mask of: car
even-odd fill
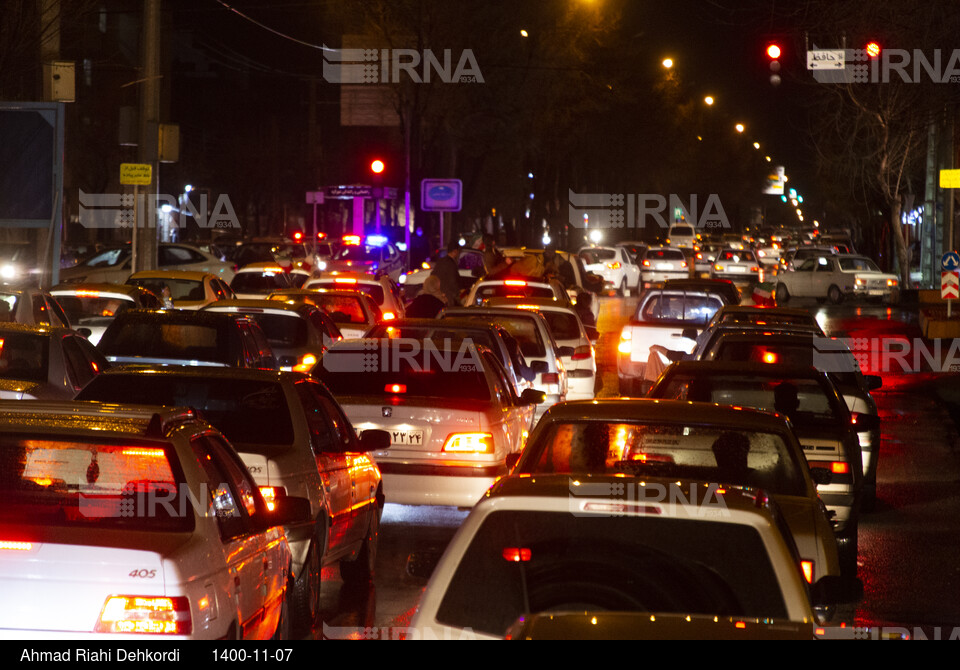
[[[747,249],[742,250],[730,249],[720,250],[714,261],[711,273],[712,278],[729,279],[742,282],[762,282],[764,277],[761,265],[754,251]]]
[[[342,342],[329,349],[316,374],[338,401],[356,430],[387,430],[390,434],[390,448],[372,453],[382,473],[389,502],[410,505],[441,505],[471,508],[498,476],[506,474],[506,455],[520,452],[533,424],[535,406],[543,401],[544,393],[528,389],[517,397],[502,365],[490,350],[462,341],[449,346],[429,340],[387,339]]]
[[[534,278],[518,276],[512,276],[494,279],[482,279],[473,284],[464,301],[464,306],[482,306],[488,299],[503,298],[520,298],[525,299],[538,298],[555,300],[558,304],[569,306],[573,305],[568,294],[559,281],[553,281],[542,278]]]
[[[535,417],[536,421],[553,404],[564,401],[568,392],[568,381],[566,369],[563,364],[558,345],[551,334],[545,318],[536,312],[508,308],[473,307],[469,308],[446,308],[439,315],[440,320],[451,319],[465,319],[486,322],[494,320],[506,329],[520,344],[520,350],[536,377],[532,387],[545,393],[544,399],[537,407]]]
[[[724,247],[718,244],[706,244],[695,249],[693,258],[694,266],[694,276],[708,278],[712,276],[713,264],[718,254],[724,250]]]
[[[111,366],[108,360],[80,334],[68,328],[45,326],[31,326],[9,323],[0,323],[0,398],[22,400],[71,400],[93,378]]]
[[[721,487],[735,486],[762,490],[774,499],[781,511],[800,554],[805,577],[811,584],[824,575],[840,575],[836,540],[804,457],[803,449],[784,418],[757,411],[697,402],[636,399],[606,399],[596,402],[567,402],[550,409],[541,419],[511,473],[532,476],[562,474],[586,478],[598,475],[623,476],[627,481],[666,480],[696,480],[714,483]]]
[[[282,238],[256,238],[252,240],[235,246],[230,252],[227,260],[234,263],[236,271],[248,265],[259,263],[282,267],[284,272],[291,272],[295,269],[303,269],[308,272],[313,271],[314,264],[310,259],[310,254],[306,244],[301,240]]]
[[[503,299],[495,299],[488,301],[489,308],[507,307],[535,311],[541,314],[546,321],[551,335],[558,345],[560,355],[567,377],[567,400],[593,399],[596,395],[598,382],[596,356],[592,342],[576,311],[572,308],[559,306],[552,300],[535,299],[527,300]]]
[[[377,276],[355,272],[330,271],[317,278],[309,279],[302,288],[309,290],[325,289],[330,290],[345,290],[358,291],[367,295],[376,303],[380,311],[380,316],[378,320],[387,321],[405,317],[405,304],[397,284],[386,273]]]
[[[696,246],[698,241],[696,232],[693,226],[685,223],[680,223],[671,225],[668,230],[666,243],[675,248],[681,248],[692,249]]]
[[[649,393],[649,398],[669,400],[690,400],[746,407],[778,413],[787,417],[801,444],[819,493],[829,511],[838,542],[841,570],[846,575],[855,576],[857,571],[858,529],[863,485],[862,461],[857,432],[870,427],[870,416],[859,417],[856,425],[835,385],[826,374],[815,369],[758,363],[699,362],[686,361],[671,364]]]
[[[806,260],[795,271],[778,276],[775,292],[777,304],[785,304],[793,297],[810,297],[828,300],[837,305],[847,299],[865,298],[884,301],[890,304],[898,304],[900,299],[899,279],[897,275],[882,272],[872,260],[866,257],[847,255],[820,256]]]
[[[615,476],[574,477],[558,474],[536,476],[512,475],[499,480],[469,514],[435,566],[411,622],[409,635],[427,639],[501,639],[520,618],[545,613],[593,612],[642,612],[649,619],[675,613],[689,619],[701,613],[713,618],[773,627],[778,621],[792,622],[791,629],[816,623],[812,605],[839,600],[846,584],[842,578],[823,578],[809,591],[799,568],[798,558],[773,501],[757,491],[730,489],[716,496],[705,494],[711,488],[699,482],[656,480],[648,482],[652,490],[673,492],[673,498],[641,497],[640,487]]]
[[[239,315],[199,311],[167,310],[131,310],[117,315],[96,347],[111,363],[229,367],[241,367],[276,370],[278,363],[265,335],[254,319]]]
[[[2,286],[0,290],[0,323],[20,323],[26,325],[38,325],[70,328],[71,324],[68,318],[55,298],[45,291],[37,288]]]
[[[198,310],[206,305],[219,300],[232,299],[236,297],[230,286],[215,275],[205,272],[173,270],[140,271],[130,276],[125,283],[131,286],[136,286],[148,289],[163,299],[165,306],[183,310]]]
[[[639,241],[625,241],[614,244],[614,246],[626,249],[632,262],[638,266],[643,253],[648,247],[648,243]]]
[[[0,586],[7,604],[0,613],[0,636],[15,639],[86,639],[136,645],[164,639],[273,639],[287,637],[291,554],[282,526],[307,518],[305,500],[290,496],[270,511],[242,462],[222,435],[190,409],[66,402],[61,403],[1,401],[0,406],[1,459],[0,518]]]
[[[343,579],[353,585],[369,580],[375,563],[384,496],[379,469],[368,453],[389,443],[386,434],[366,433],[359,437],[326,388],[306,374],[236,369],[194,368],[121,368],[84,389],[83,399],[109,403],[146,403],[172,406],[189,405],[201,412],[233,444],[263,495],[272,504],[291,495],[309,500],[308,522],[286,527],[291,550],[292,626],[301,635],[318,622],[322,567],[339,563]]]
[[[809,246],[803,246],[786,249],[778,261],[779,274],[784,273],[793,272],[809,259],[827,256],[831,256],[836,254],[836,250],[831,247]]]
[[[720,325],[732,325],[745,326],[756,325],[777,327],[786,326],[799,326],[817,329],[822,333],[822,329],[815,316],[806,310],[794,309],[783,307],[766,307],[746,306],[735,303],[730,303],[720,308],[711,321],[709,326]]]
[[[299,300],[317,306],[334,322],[344,339],[358,339],[382,320],[380,309],[370,296],[355,290],[301,289],[288,289],[268,295],[268,300]]]
[[[460,279],[460,291],[468,290],[476,281],[485,274],[485,269],[482,250],[469,248],[462,248],[458,260],[458,272]],[[424,283],[433,271],[433,263],[425,261],[420,268],[400,275],[398,283],[404,300],[408,303],[414,299],[422,289]]]
[[[37,265],[36,250],[34,246],[26,243],[12,242],[2,242],[0,246],[0,282],[3,286],[26,287],[38,285],[42,271]]]
[[[290,274],[275,262],[254,262],[246,265],[237,270],[231,282],[230,287],[238,299],[265,299],[270,293],[289,288],[295,288]]]
[[[118,312],[130,309],[160,309],[164,307],[163,300],[152,291],[144,287],[125,284],[99,284],[74,283],[61,284],[50,289],[50,294],[62,308],[74,329],[84,334],[91,344],[97,344],[106,328]]]
[[[870,392],[882,387],[882,378],[875,375],[863,375],[855,357],[842,340],[827,338],[820,332],[797,330],[796,325],[790,329],[770,331],[768,327],[745,330],[723,330],[696,356],[696,360],[760,362],[776,365],[815,367],[827,373],[838,389],[851,414],[859,422],[860,415],[870,415],[872,428],[857,432],[861,453],[864,482],[862,506],[863,511],[871,511],[875,505],[877,473],[879,462],[881,433],[878,407]]]
[[[106,283],[124,283],[131,273],[131,246],[127,244],[104,249],[72,267],[61,270],[60,279],[61,283],[83,282]],[[225,283],[229,283],[234,273],[234,267],[231,263],[222,261],[216,256],[189,245],[165,243],[159,243],[158,250],[157,268],[161,270],[170,270],[193,271],[213,274]]]
[[[689,264],[686,256],[682,250],[665,247],[650,247],[645,252],[640,262],[641,272],[641,280],[644,288],[659,284],[669,279],[680,279],[689,278],[690,274]]]
[[[325,272],[352,272],[375,275],[387,275],[396,283],[404,270],[405,262],[404,256],[398,250],[387,238],[381,235],[372,235],[362,238],[356,235],[348,235],[343,238],[341,247],[327,264]]]
[[[560,260],[560,276],[570,299],[571,304],[576,304],[579,294],[584,293],[596,295],[603,293],[604,281],[603,277],[595,273],[587,271],[582,261],[577,254],[564,251],[555,251]],[[516,261],[526,256],[542,256],[546,250],[523,247],[509,247],[501,250],[506,258]],[[595,322],[599,317],[599,300],[591,300],[591,309]]]
[[[720,295],[724,301],[724,307],[741,305],[742,297],[740,290],[733,281],[726,279],[702,278],[693,278],[691,279],[669,279],[664,282],[662,288],[666,290],[675,290],[698,291]]]
[[[365,334],[366,339],[397,338],[412,340],[431,339],[438,343],[466,341],[490,349],[504,367],[517,395],[521,395],[526,388],[532,388],[536,375],[527,363],[521,351],[519,342],[502,326],[497,323],[495,317],[491,317],[489,321],[445,319],[441,322],[435,319],[404,319],[376,325]]]
[[[278,361],[281,370],[310,373],[328,348],[344,338],[336,325],[321,309],[307,302],[290,300],[284,301],[262,299],[258,300],[224,300],[207,306],[203,311],[233,313],[251,317],[258,323]]]
[[[629,290],[639,290],[640,282],[640,268],[631,258],[627,249],[622,247],[594,247],[580,248],[578,255],[587,271],[600,275],[604,278],[604,289],[609,288],[617,291],[622,296],[629,296]]]

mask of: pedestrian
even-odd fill
[[[448,243],[446,255],[439,259],[431,272],[431,276],[435,276],[440,280],[441,291],[446,298],[448,307],[460,306],[459,258],[462,250],[457,239],[453,239]]]
[[[435,275],[431,274],[425,281],[421,290],[407,308],[406,313],[406,318],[415,318],[434,319],[447,304],[446,297],[442,290],[440,278]]]
[[[485,274],[489,276],[497,273],[508,267],[507,260],[497,247],[496,240],[492,234],[486,233],[483,237],[483,259]]]

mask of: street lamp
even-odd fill
[[[715,98],[712,96],[707,95],[704,99],[705,104],[709,106],[712,106],[715,102]]]
[[[737,123],[739,124],[736,124],[735,128],[738,133],[743,133],[745,129],[745,125],[741,123]]]
[[[673,59],[669,58],[665,58],[662,62],[663,67],[667,69],[671,69],[673,67],[674,63]]]

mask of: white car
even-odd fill
[[[640,267],[631,258],[627,249],[623,247],[584,247],[577,252],[587,271],[600,275],[604,278],[604,287],[616,290],[623,296],[629,295],[629,290],[638,290],[640,283]]]
[[[408,636],[423,639],[502,639],[515,621],[540,613],[595,612],[600,619],[612,612],[644,612],[652,621],[678,613],[689,621],[692,615],[705,615],[716,621],[764,624],[792,622],[794,627],[805,626],[812,638],[815,617],[794,546],[786,539],[776,505],[754,491],[730,489],[718,495],[716,485],[674,480],[648,480],[644,488],[623,477],[598,475],[574,477],[569,474],[512,475],[499,481],[472,510],[434,569],[413,618]]]
[[[669,279],[681,279],[690,277],[690,270],[687,258],[683,250],[664,247],[650,247],[645,251],[640,263],[642,284],[644,288],[661,283]]]
[[[269,511],[250,474],[230,444],[191,409],[105,405],[94,403],[32,403],[0,402],[0,432],[4,433],[0,486],[0,587],[5,605],[0,611],[0,637],[14,639],[96,639],[134,645],[162,639],[271,639],[288,631],[288,590],[292,555],[282,526],[310,518],[306,499],[290,497]],[[27,420],[32,421],[28,436],[22,432]]]
[[[580,293],[597,294],[602,293],[603,283],[602,276],[587,271],[577,254],[564,251],[557,251],[561,264],[561,276],[565,275],[566,289],[571,303],[575,304]],[[542,255],[546,252],[542,249],[532,249],[524,247],[510,247],[501,249],[506,258],[517,260],[525,256],[536,255]],[[593,299],[590,306],[595,322],[599,317],[599,300]],[[631,252],[628,247],[628,257]]]
[[[754,251],[747,249],[742,250],[732,249],[724,249],[718,253],[714,260],[711,275],[714,278],[729,279],[742,282],[763,282],[764,273],[759,260]]]
[[[553,301],[497,299],[489,301],[490,308],[503,307],[531,310],[540,313],[546,321],[551,334],[559,347],[559,352],[567,377],[567,400],[591,400],[596,396],[597,373],[595,350],[586,330],[575,310],[557,305]]]
[[[572,305],[569,295],[559,281],[551,281],[540,278],[511,277],[499,279],[481,279],[472,286],[464,301],[464,306],[483,306],[487,300],[503,298],[542,299],[555,300],[559,304],[566,306]]]
[[[105,330],[118,312],[130,309],[162,309],[164,305],[161,298],[146,288],[124,284],[96,284],[74,283],[58,285],[50,290],[50,294],[62,308],[73,328],[85,334],[90,343],[96,345]]]
[[[374,429],[385,430],[391,434],[390,448],[372,453],[383,475],[383,486],[387,502],[412,505],[473,506],[497,477],[506,475],[506,455],[520,453],[533,424],[534,408],[544,394],[528,389],[518,398],[498,358],[490,351],[462,341],[452,348],[435,345],[432,340],[381,339],[339,343],[330,349],[324,357],[317,375],[335,397],[358,432]]]
[[[131,253],[130,244],[106,249],[72,267],[60,270],[60,281],[64,283],[75,282],[123,283],[131,273]],[[160,243],[158,250],[157,269],[165,270],[198,271],[215,275],[228,284],[234,276],[234,266],[221,260],[215,255],[191,246],[182,244]]]
[[[301,301],[314,305],[324,311],[336,325],[344,339],[359,339],[381,320],[380,309],[371,297],[356,290],[300,289],[289,289],[268,295],[268,300]]]
[[[694,227],[688,224],[681,223],[670,226],[667,236],[667,244],[675,248],[693,249],[697,244],[697,236]]]
[[[405,318],[405,305],[398,286],[388,275],[374,275],[355,272],[347,272],[333,271],[325,273],[320,277],[308,280],[302,288],[309,290],[348,290],[361,292],[372,298],[379,308],[381,313],[379,320],[387,321]]]
[[[137,272],[130,276],[125,283],[132,286],[137,286],[148,289],[162,299],[170,299],[172,308],[196,311],[213,302],[236,298],[234,291],[216,275],[204,272],[167,270]],[[165,293],[164,289],[168,289],[169,293]]]
[[[882,272],[872,260],[866,257],[846,255],[831,255],[812,258],[805,261],[795,271],[778,275],[775,296],[779,305],[794,297],[827,298],[832,304],[838,304],[847,298],[863,298],[883,300],[890,304],[898,304],[900,297],[899,279],[897,275]]]
[[[276,263],[262,262],[253,262],[238,269],[230,285],[237,299],[265,299],[267,295],[277,291],[295,287],[290,275],[285,269]]]

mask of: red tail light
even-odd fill
[[[651,265],[649,260],[644,260],[643,262],[643,266],[648,267]]]
[[[502,550],[502,555],[505,560],[511,562],[526,562],[530,561],[532,556],[530,548],[507,547]]]
[[[393,312],[389,311],[386,311],[382,313],[382,320],[384,321],[395,320],[397,315]]]
[[[507,286],[518,287],[527,286],[527,282],[520,280],[505,280],[504,283]]]
[[[403,394],[407,392],[407,386],[404,384],[387,384],[384,389],[384,393],[399,394]]]
[[[286,496],[286,491],[284,487],[262,486],[258,488],[267,505],[268,510],[273,511],[275,507],[275,502],[278,498]]]
[[[830,469],[833,474],[849,474],[850,470],[848,462],[831,462]]]
[[[96,626],[96,632],[105,633],[125,633],[189,635],[192,631],[192,625],[189,602],[186,597],[171,597],[116,595],[107,598]]]
[[[558,373],[543,373],[542,376],[542,383],[549,384],[559,384],[560,379]]]
[[[621,265],[618,261],[613,263],[608,263],[607,266],[608,269],[618,269],[622,266]]]
[[[572,360],[586,360],[592,358],[592,347],[584,345],[576,348],[572,357]]]
[[[815,562],[808,560],[801,560],[801,569],[804,577],[808,584],[812,584],[814,580],[815,566]]]

